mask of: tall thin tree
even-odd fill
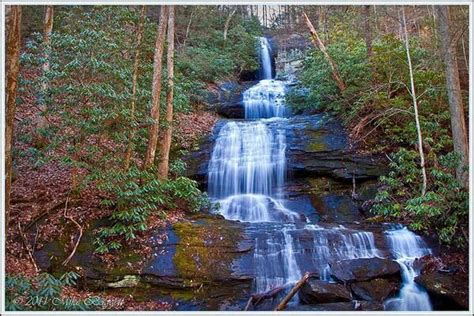
[[[166,32],[167,17],[168,15],[166,6],[160,6],[160,18],[155,46],[152,87],[152,102],[150,115],[153,121],[153,122],[149,129],[149,136],[147,149],[144,162],[144,168],[148,168],[152,166],[154,162],[158,143],[159,131],[160,103],[161,85],[162,65],[163,51]]]
[[[224,27],[223,36],[225,42],[227,38],[227,35],[230,24],[232,18],[236,12],[237,11],[237,7],[233,7],[235,8],[231,11],[226,20]]]
[[[19,61],[21,41],[21,6],[18,5],[6,6],[6,16],[7,26],[6,31],[7,35],[6,48],[6,117],[5,140],[6,175],[5,198],[5,222],[7,227],[9,221],[10,207],[10,200],[12,180],[13,166],[12,150],[13,144],[14,122],[14,118],[16,110],[16,101],[18,80],[20,65]]]
[[[417,99],[416,95],[412,62],[410,54],[409,43],[409,39],[406,22],[405,10],[405,6],[402,6],[403,29],[404,33],[405,44],[410,78],[411,93],[413,103],[417,133],[418,141],[418,146],[420,158],[420,164],[422,172],[422,196],[424,196],[426,192],[427,184],[427,178],[425,164],[425,160],[423,146],[423,142],[420,123],[418,111]]]
[[[438,5],[436,11],[442,54],[445,66],[446,85],[451,118],[451,126],[453,139],[454,151],[460,156],[461,161],[456,170],[456,177],[466,188],[468,185],[468,172],[465,170],[469,163],[469,153],[467,131],[460,85],[458,64],[457,61],[456,42],[450,28],[450,7]]]
[[[46,6],[43,24],[43,55],[44,61],[42,65],[43,78],[41,84],[41,91],[38,106],[41,112],[41,114],[38,119],[37,130],[36,136],[42,140],[40,141],[44,141],[43,137],[39,136],[40,135],[39,130],[48,127],[48,122],[46,116],[47,107],[46,100],[46,96],[48,85],[47,75],[50,69],[50,56],[51,44],[50,44],[53,27],[54,11],[54,6]]]
[[[139,65],[140,55],[140,48],[144,31],[144,25],[146,6],[142,5],[140,12],[140,19],[138,24],[136,28],[136,35],[137,37],[136,42],[134,59],[132,77],[132,90],[130,112],[130,120],[134,125],[135,117],[135,111],[137,98],[138,78]],[[130,166],[130,163],[133,151],[133,147],[136,129],[133,125],[129,132],[129,136],[127,148],[124,160],[124,169],[128,170]]]
[[[166,106],[166,119],[164,129],[164,135],[160,152],[161,156],[161,159],[158,166],[158,174],[160,179],[168,179],[169,163],[169,155],[170,151],[172,134],[173,112],[174,74],[174,33],[175,13],[174,6],[170,6],[169,9],[167,42],[168,43],[167,58],[167,72],[168,78],[167,83]]]
[[[364,31],[365,43],[366,41],[367,55],[370,61],[370,59],[372,55],[372,31],[371,22],[370,5],[364,5],[363,7]]]

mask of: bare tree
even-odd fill
[[[52,29],[53,29],[53,22],[54,10],[53,6],[46,6],[43,24],[43,57],[44,61],[42,65],[42,73],[43,73],[40,92],[38,96],[37,103],[38,109],[40,110],[40,114],[37,120],[36,129],[34,135],[35,143],[40,144],[45,144],[48,140],[42,136],[40,131],[48,126],[48,121],[46,117],[47,111],[46,96],[48,85],[47,75],[49,71],[50,67],[50,53],[51,45],[50,45]]]
[[[196,9],[196,8],[197,7],[193,6],[190,16],[187,26],[185,34],[185,38],[183,42],[183,46],[186,46],[186,42],[189,36],[190,29],[192,22]]]
[[[138,25],[136,28],[136,33],[137,37],[135,51],[133,68],[132,77],[132,93],[131,100],[130,117],[132,124],[134,124],[135,116],[136,101],[137,99],[136,95],[138,84],[138,76],[140,53],[140,48],[144,31],[144,24],[146,7],[142,4],[140,14],[140,20]],[[130,162],[133,150],[133,141],[135,137],[135,128],[133,125],[129,134],[128,144],[125,156],[124,163],[124,170],[129,170]]]
[[[467,131],[462,98],[460,86],[458,65],[456,57],[456,41],[450,29],[450,12],[448,6],[436,6],[436,13],[441,44],[441,48],[445,66],[446,82],[447,91],[451,117],[451,126],[453,139],[454,151],[460,156],[461,161],[456,170],[456,177],[466,188],[468,185],[468,175],[465,168],[469,163],[469,153]]]
[[[414,79],[412,63],[410,54],[408,33],[407,30],[405,12],[405,6],[402,7],[403,28],[405,40],[405,44],[410,77],[411,90],[411,94],[413,102],[414,111],[418,140],[418,146],[420,158],[420,163],[422,171],[423,182],[422,187],[422,196],[424,196],[426,192],[427,184],[427,178],[425,166],[425,160],[423,148],[423,142],[418,112],[417,98],[416,96]]]
[[[367,55],[369,59],[371,58],[372,54],[372,33],[371,22],[370,5],[364,5],[363,8],[364,28],[364,34],[367,50]]]
[[[168,78],[166,100],[166,120],[164,130],[164,136],[160,152],[161,154],[161,159],[158,166],[158,175],[160,179],[168,179],[169,163],[169,155],[171,144],[172,133],[173,111],[174,70],[174,20],[175,16],[174,11],[174,6],[170,6],[169,9],[167,42],[168,43],[167,60],[167,70]]]
[[[326,61],[328,62],[330,66],[332,71],[332,75],[337,85],[341,92],[345,90],[346,88],[345,84],[340,75],[337,67],[332,58],[328,53],[326,48],[308,17],[304,11],[303,14],[307,25],[310,31],[312,41],[315,46],[319,48],[325,57]]]
[[[159,132],[160,102],[161,84],[162,62],[164,43],[166,32],[166,24],[168,15],[166,6],[161,6],[160,18],[155,46],[154,61],[154,66],[152,86],[152,98],[151,111],[150,115],[153,120],[153,122],[149,129],[149,136],[147,149],[144,164],[144,168],[148,168],[152,166],[155,158]]]
[[[6,171],[5,202],[5,220],[6,226],[8,225],[10,210],[10,199],[13,167],[12,150],[13,144],[14,118],[16,110],[16,98],[20,65],[19,61],[21,42],[21,6],[16,5],[6,7],[6,16],[7,26],[6,31],[7,35],[6,48],[6,115],[5,141]]]
[[[237,11],[237,7],[234,7],[234,8],[230,13],[226,20],[224,28],[223,36],[224,38],[224,42],[227,38],[227,34],[230,23],[232,18],[236,12]]]

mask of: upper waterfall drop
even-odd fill
[[[272,67],[271,52],[271,48],[267,38],[263,37],[259,38],[260,49],[261,75],[261,79],[272,79]]]
[[[246,90],[243,94],[243,101],[246,119],[256,119],[278,117],[284,116],[286,110],[285,103],[286,84],[282,81],[272,79],[272,72],[271,47],[266,37],[259,37],[260,49],[260,66],[261,80],[255,85]]]

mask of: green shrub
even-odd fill
[[[178,208],[192,212],[196,212],[209,206],[209,199],[199,190],[197,182],[185,177],[179,177],[175,179],[163,180],[158,180],[154,169],[142,170],[133,165],[128,171],[117,171],[111,170],[107,173],[97,174],[93,180],[97,182],[100,189],[109,194],[111,198],[102,200],[103,206],[114,208],[114,212],[109,217],[110,225],[99,229],[95,243],[97,253],[104,253],[122,248],[124,242],[128,242],[136,238],[136,234],[147,229],[147,218],[153,213],[165,218],[168,210]]]
[[[459,158],[453,152],[439,157],[439,165],[428,167],[428,185],[426,194],[421,197],[421,170],[419,166],[419,156],[416,151],[401,149],[392,155],[389,174],[380,179],[383,186],[376,195],[376,203],[372,209],[373,213],[398,220],[406,221],[412,229],[423,232],[436,232],[441,242],[458,247],[467,245],[467,231],[469,202],[468,192],[459,184],[454,175]]]

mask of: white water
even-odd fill
[[[401,267],[402,273],[402,279],[403,283],[400,292],[399,297],[385,301],[385,306],[387,310],[413,311],[430,311],[432,308],[428,295],[424,289],[417,285],[414,280],[417,275],[421,272],[414,268],[413,264],[416,259],[426,255],[431,254],[431,250],[426,246],[421,237],[418,236],[405,227],[400,229],[386,231],[386,235],[392,254]]]
[[[261,79],[270,79],[272,78],[271,57],[271,48],[267,38],[263,37],[262,37],[260,38],[259,39],[260,49],[261,71]]]
[[[243,100],[245,111],[245,119],[252,119],[276,117],[282,117],[285,113],[285,106],[284,102],[285,94],[285,84],[281,81],[270,79],[260,80],[259,83],[245,91],[243,95]]]

